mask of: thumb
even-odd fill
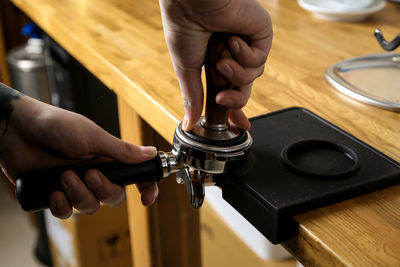
[[[183,101],[185,110],[185,117],[183,123],[183,130],[187,131],[191,130],[196,123],[199,119],[201,115],[203,107],[203,87],[201,79],[201,69],[191,70],[181,70],[177,69],[176,72],[179,82],[182,94]]]
[[[103,130],[100,131],[102,132],[96,136],[99,138],[93,138],[92,147],[92,151],[99,154],[106,156],[118,161],[126,163],[139,163],[153,158],[157,155],[157,151],[156,147],[152,146],[138,146],[124,141],[110,134]]]

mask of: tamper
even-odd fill
[[[205,116],[200,119],[191,131],[187,132],[182,130],[182,123],[178,125],[175,132],[172,152],[185,167],[180,170],[177,174],[177,180],[185,183],[189,193],[191,205],[195,208],[201,207],[204,197],[204,184],[214,185],[213,175],[226,172],[228,167],[242,158],[250,147],[252,143],[252,139],[249,133],[233,125],[230,125],[228,121],[230,110],[216,103],[216,95],[223,90],[235,88],[225,77],[223,77],[216,68],[216,62],[221,58],[232,57],[228,47],[228,40],[232,35],[225,33],[213,34],[209,40],[205,60],[205,67],[207,91],[206,106]]]
[[[179,124],[175,131],[172,152],[159,152],[157,158],[138,164],[129,164],[118,162],[109,162],[78,167],[74,166],[61,166],[18,175],[16,181],[16,194],[22,208],[27,211],[35,211],[49,207],[49,195],[55,191],[64,191],[59,178],[65,170],[74,170],[80,178],[90,169],[98,169],[112,182],[122,186],[145,181],[159,181],[175,172],[177,176],[177,182],[185,184],[193,208],[200,208],[203,202],[205,193],[204,185],[215,185],[215,175],[224,173],[245,158],[246,153],[252,145],[252,138],[248,132],[228,123],[230,110],[220,105],[215,102],[216,95],[223,90],[235,88],[226,78],[224,78],[216,68],[216,62],[221,58],[232,57],[228,47],[228,39],[234,35],[226,33],[216,33],[210,37],[205,58],[205,65],[207,92],[205,116],[200,119],[191,131],[187,132],[182,129],[182,123]]]

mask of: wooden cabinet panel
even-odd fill
[[[140,195],[134,185],[127,188],[129,220],[130,224],[132,250],[134,266],[139,267],[159,267],[163,266],[186,267],[201,267],[200,250],[199,223],[199,211],[191,209],[185,187],[176,183],[174,175],[171,175],[159,184],[160,193],[157,201],[151,207],[143,207],[140,200]],[[119,98],[118,104],[122,138],[127,141],[140,145],[154,145],[160,150],[167,151],[171,151],[171,146],[148,126],[125,101]]]

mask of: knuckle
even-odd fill
[[[182,100],[183,98],[183,104],[185,109],[188,110],[192,109],[195,103],[193,102],[195,101],[191,101],[193,100],[187,97],[183,97]]]
[[[258,77],[260,77],[265,71],[265,64],[263,64],[259,69],[257,76]]]
[[[203,100],[202,95],[201,97],[191,98],[185,97],[181,98],[183,99],[183,103],[186,114],[189,114],[189,116],[196,116],[201,113],[203,105]]]
[[[244,86],[249,84],[253,82],[254,79],[252,74],[248,72],[241,74],[236,77],[237,79],[235,83],[239,86]]]
[[[186,95],[182,94],[182,97],[183,103],[185,107],[189,107],[191,106],[191,102],[190,100]]]
[[[124,153],[125,151],[127,155],[131,155],[137,153],[139,147],[135,145],[132,145],[131,143],[124,141],[122,141],[121,145],[121,149]]]
[[[262,58],[261,56],[262,61],[264,64],[262,65],[264,65],[268,58],[268,52],[266,53],[262,53]]]
[[[268,52],[263,50],[264,49],[258,48],[257,49],[254,55],[255,57],[255,62],[259,63],[256,65],[261,65],[265,63],[267,60],[268,56]]]

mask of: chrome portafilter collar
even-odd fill
[[[235,127],[229,127],[229,129],[222,131],[216,131],[205,128],[201,125],[202,119],[197,123],[192,131],[188,132],[183,131],[181,122],[175,130],[172,152],[178,162],[184,166],[177,173],[177,183],[184,183],[188,192],[192,207],[199,208],[203,203],[205,192],[205,185],[215,185],[214,175],[219,174],[226,173],[230,167],[240,162],[245,156],[252,144],[252,138],[248,132]]]
[[[226,172],[227,165],[232,162],[240,159],[252,145],[252,138],[248,132],[235,127],[229,127],[233,130],[217,131],[210,130],[201,126],[201,121],[197,124],[191,132],[186,132],[182,130],[182,123],[179,124],[175,131],[173,146],[173,151],[175,151],[180,162],[197,170],[209,174],[220,174]]]

